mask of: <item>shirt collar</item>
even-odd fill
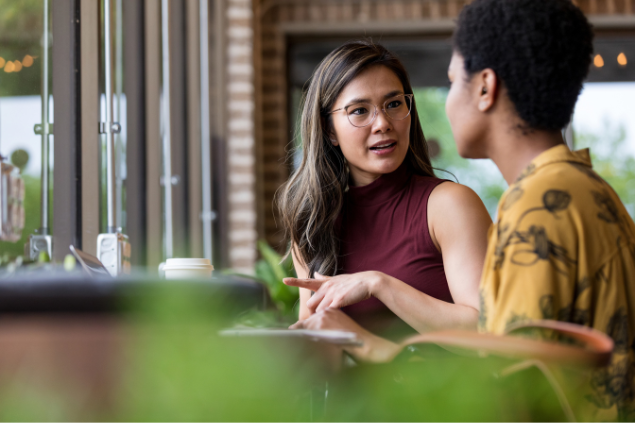
[[[551,148],[543,152],[531,161],[531,162],[523,171],[514,183],[518,182],[532,174],[539,169],[550,164],[561,162],[574,162],[592,168],[589,148],[573,151],[571,151],[567,145],[563,144]]]

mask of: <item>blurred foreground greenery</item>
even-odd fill
[[[340,372],[330,373],[325,366],[320,344],[296,338],[220,337],[218,331],[232,324],[236,312],[226,297],[217,294],[211,295],[203,286],[156,284],[153,289],[128,297],[119,316],[126,334],[119,365],[114,368],[118,376],[112,403],[106,408],[90,408],[85,395],[64,380],[47,389],[34,382],[38,375],[29,374],[29,357],[23,357],[20,371],[0,381],[0,420],[31,421],[107,420],[112,421],[405,421],[458,421],[561,420],[563,416],[551,389],[537,372],[524,372],[513,378],[500,379],[495,375],[510,362],[501,359],[468,357],[423,350],[424,359],[413,360],[402,357],[392,364],[347,366]]]

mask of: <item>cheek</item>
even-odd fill
[[[399,121],[399,123],[398,130],[400,139],[404,139],[409,141],[410,133],[412,118],[413,117],[409,116],[407,118],[402,121]]]
[[[470,142],[469,137],[469,132],[466,127],[466,123],[469,118],[466,112],[466,105],[467,99],[461,97],[456,87],[453,87],[450,91],[447,98],[445,107],[447,116],[449,121],[458,152],[461,156],[466,157],[466,150],[467,146]]]
[[[411,116],[408,116],[408,118],[401,121],[395,126],[396,132],[397,130],[399,140],[405,141],[405,143],[401,143],[401,152],[400,156],[402,156],[402,160],[406,156],[409,149],[410,141],[410,134],[412,122]]]
[[[451,88],[448,94],[446,101],[445,108],[446,114],[451,125],[454,132],[454,127],[456,120],[454,117],[456,110],[457,101],[456,100],[456,89]]]
[[[366,131],[360,130],[363,128],[354,128],[349,122],[344,119],[337,119],[333,124],[336,138],[342,151],[345,155],[350,154],[354,154],[359,147],[365,145],[365,140],[368,135]]]

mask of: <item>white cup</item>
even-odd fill
[[[165,265],[162,266],[162,270],[165,275],[165,279],[172,280],[195,279],[210,279],[214,267],[210,264],[210,260],[197,258],[174,258],[170,259],[167,259]]]

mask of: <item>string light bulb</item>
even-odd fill
[[[594,58],[593,62],[594,64],[597,68],[600,68],[604,66],[604,61],[601,55],[599,54],[597,54]]]
[[[627,59],[626,55],[622,52],[617,56],[617,61],[620,66],[626,66],[628,62]]]
[[[5,66],[6,62],[6,60],[4,58],[0,57],[0,68],[3,68]]]
[[[22,63],[18,60],[16,60],[12,63],[14,63],[14,72],[19,72],[21,71],[23,67]]]
[[[30,55],[26,54],[28,55],[25,55],[22,61],[22,66],[27,67],[27,68],[33,65],[34,61],[34,58]]]
[[[15,66],[13,62],[11,61],[7,61],[4,67],[4,71],[7,73],[11,73],[15,70]]]

